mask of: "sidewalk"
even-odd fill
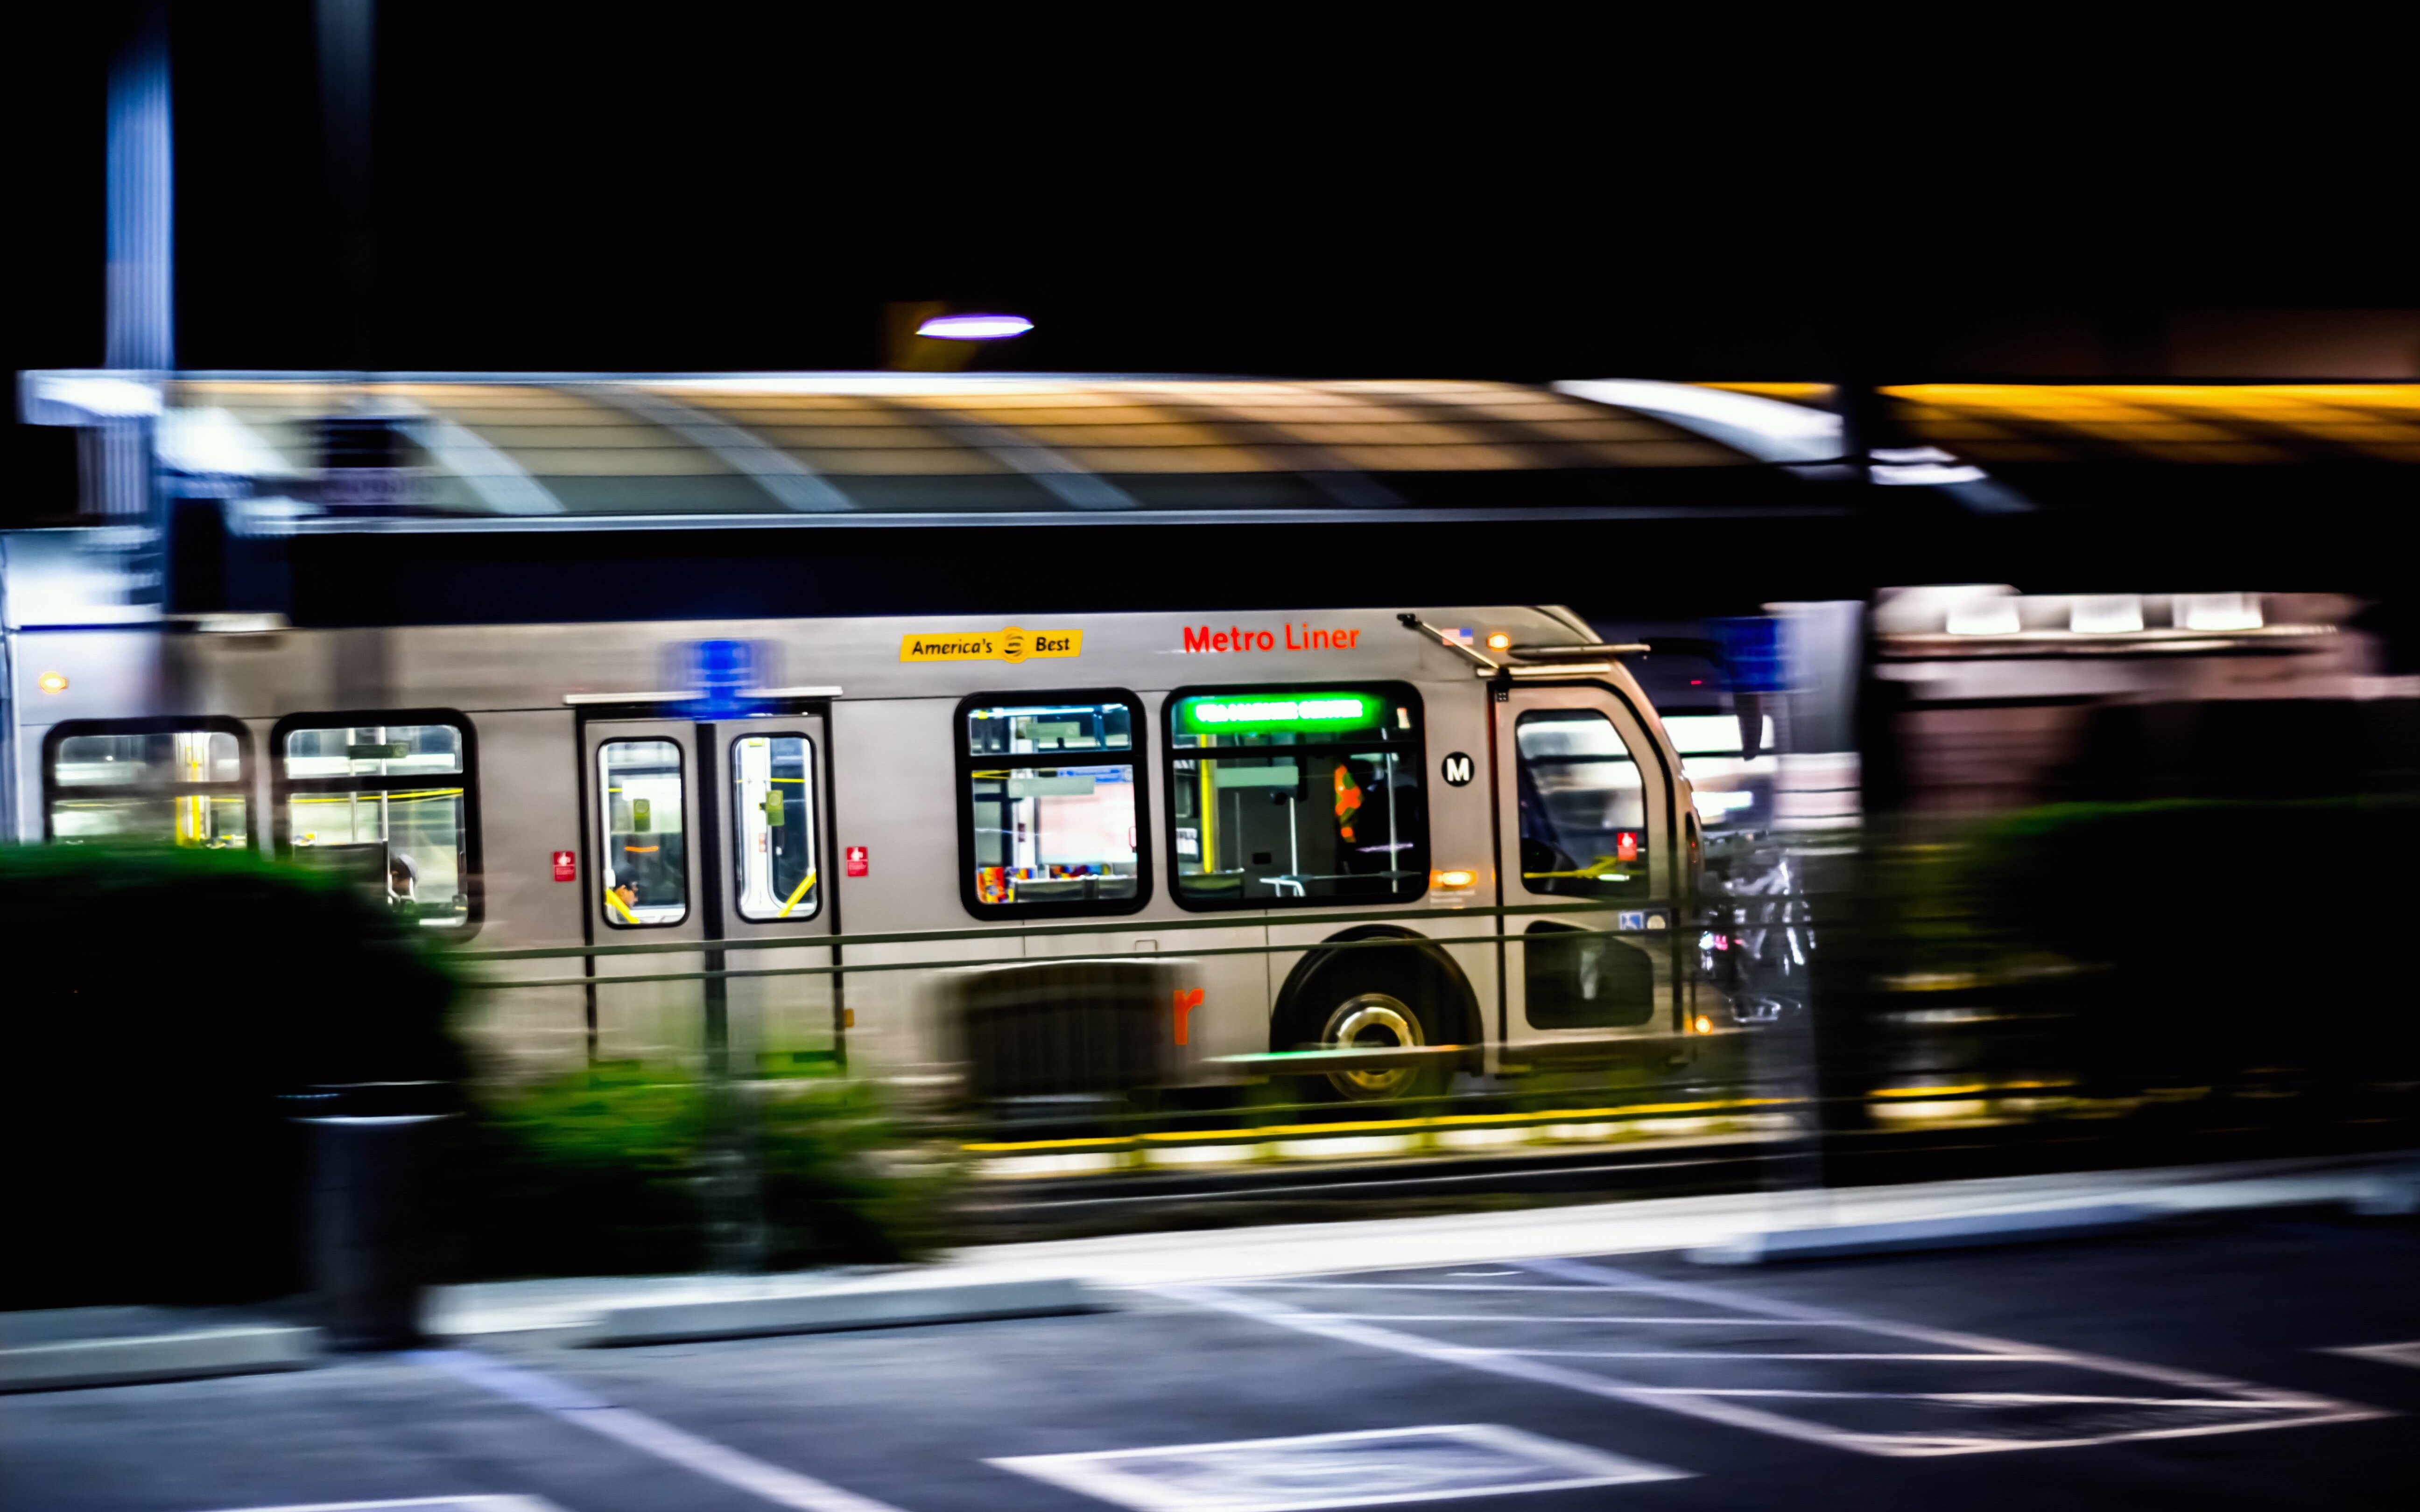
[[[815,1272],[768,1275],[587,1278],[473,1284],[438,1288],[429,1299],[430,1331],[455,1337],[588,1325],[612,1310],[697,1303],[831,1296],[1020,1281],[1070,1280],[1108,1288],[1266,1278],[1340,1271],[1690,1249],[1730,1242],[1775,1228],[1953,1218],[2118,1201],[2180,1215],[2266,1207],[2344,1204],[2373,1195],[2383,1177],[2411,1171],[2411,1156],[2362,1160],[2299,1160],[1951,1181],[1807,1193],[1732,1194],[1600,1203],[1511,1212],[1180,1231],[970,1247],[928,1265],[851,1273]]]

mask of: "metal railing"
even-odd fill
[[[711,940],[695,940],[453,950],[450,959],[470,964],[560,959],[593,960],[660,954],[736,953],[908,945],[953,946],[965,941],[1151,934],[1298,924],[1338,927],[1381,922],[1404,925],[1445,919],[1642,913],[1664,916],[1662,927],[1557,932],[1556,942],[1590,937],[1678,938],[1683,933],[1681,906],[1670,901],[1617,903],[1487,905],[1428,910],[1326,911],[1301,918],[1259,916],[1140,920],[1130,918],[1097,923]],[[892,972],[1030,964],[1040,958],[1021,955],[846,963],[815,965],[536,978],[487,977],[476,984],[486,990]],[[1187,950],[1103,952],[1124,958],[1159,954],[1173,958],[1450,945],[1519,943],[1528,936],[1499,931],[1474,934],[1396,936],[1360,940],[1212,947]]]

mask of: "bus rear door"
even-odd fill
[[[814,943],[832,933],[831,891],[823,849],[829,831],[823,713],[801,711],[709,722],[675,717],[594,719],[584,724],[582,743],[590,848],[593,936],[600,945],[692,945],[696,949],[599,957],[595,966],[598,1057],[718,1063],[745,1077],[838,1052],[844,1019],[830,975],[634,981],[616,986],[614,979],[830,965],[831,950]],[[798,940],[796,950],[754,943]]]

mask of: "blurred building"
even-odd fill
[[[2271,790],[2322,793],[2375,764],[2367,737],[2347,733],[2312,744],[2323,724],[2363,722],[2335,706],[2420,696],[2420,679],[2384,676],[2379,638],[2352,625],[2360,601],[2332,594],[2023,594],[2005,584],[1884,589],[1874,603],[1867,759],[1886,802],[1924,815],[1976,815],[2063,798],[2252,795],[2265,765]],[[2214,702],[2242,705],[2243,719],[2192,710]]]

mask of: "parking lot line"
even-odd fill
[[[233,1512],[370,1512],[374,1509],[425,1508],[437,1512],[560,1512],[559,1508],[542,1498],[519,1494],[480,1494],[436,1497],[325,1503],[229,1510]]]
[[[1350,1282],[1278,1279],[1252,1281],[1232,1281],[1219,1283],[1230,1289],[1247,1288],[1482,1292],[1486,1291],[1571,1293],[1579,1288],[1573,1285],[1545,1285],[1533,1282],[1496,1283],[1443,1282]]]
[[[1638,1319],[1621,1314],[1333,1314],[1329,1311],[1320,1311],[1324,1319],[1352,1319],[1357,1323],[1652,1323],[1684,1327],[1684,1323],[1721,1323],[1722,1328],[1807,1328],[1800,1319]],[[1832,1323],[1832,1328],[1854,1328],[1854,1323]]]
[[[1610,1377],[1558,1367],[1512,1351],[1448,1344],[1421,1336],[1199,1285],[1175,1285],[1157,1288],[1162,1294],[1289,1329],[1501,1376],[1645,1405],[1792,1439],[1847,1448],[1863,1448],[1865,1437],[1710,1398],[1663,1398]]]
[[[1162,1288],[1171,1295],[1292,1330],[1855,1452],[1894,1457],[1924,1457],[2051,1448],[2355,1421],[2386,1415],[2368,1407],[2174,1368],[1813,1307],[1575,1260],[1541,1259],[1517,1263],[1550,1285],[1528,1283],[1522,1312],[1378,1313],[1327,1309],[1319,1298],[1364,1307],[1388,1289],[1421,1292],[1451,1287],[1419,1277],[1264,1282],[1249,1286],[1180,1286]],[[1843,1348],[1805,1350],[1666,1349],[1606,1338],[1606,1348],[1532,1346],[1539,1326],[1642,1331],[1684,1340],[1696,1329],[1837,1331]],[[1867,1373],[1911,1367],[1906,1390],[1830,1389],[1792,1380],[1791,1369],[1838,1365]],[[1549,1295],[1583,1302],[1591,1295],[1689,1304],[1688,1316],[1554,1311]],[[2161,1395],[2109,1394],[2072,1379],[2079,1372],[2157,1384]],[[1961,1390],[1961,1366],[1993,1371],[1992,1386],[2040,1384],[2040,1390]],[[1420,1331],[1428,1323],[1486,1329],[1496,1336],[1450,1341]],[[1646,1379],[1631,1379],[1579,1363],[1638,1362]],[[1670,1373],[1727,1367],[1732,1379],[1672,1381]],[[1856,1349],[1856,1335],[1919,1348]]]
[[[2317,1410],[2349,1410],[2364,1416],[2381,1415],[2377,1411],[2310,1395],[2288,1392],[2186,1370],[1855,1315],[1834,1309],[1817,1308],[1693,1283],[1672,1281],[1574,1260],[1542,1259],[1524,1262],[1528,1269],[1620,1292],[1633,1292],[1760,1314],[1779,1322],[1854,1329],[2004,1359],[2026,1356],[2100,1372],[2137,1378],[2216,1396],[2258,1399],[2275,1406]]]
[[[1621,1485],[1687,1477],[1688,1473],[1490,1424],[1438,1425],[1169,1446],[994,1458],[986,1463],[1141,1512],[1298,1512]]]
[[[1792,1388],[1641,1387],[1643,1395],[1782,1397],[1827,1400],[1913,1400],[1995,1406],[2101,1405],[2269,1411],[2274,1404],[2257,1401],[2215,1401],[2206,1398],[2169,1398],[2076,1394],[1994,1392],[1892,1392],[1824,1390]]]
[[[2054,1355],[1993,1355],[1975,1353],[1826,1352],[1750,1352],[1720,1350],[1669,1351],[1524,1349],[1504,1351],[1530,1356],[1657,1360],[1738,1360],[1836,1362],[1878,1361],[1923,1362],[1963,1362],[2025,1360],[2043,1362],[2058,1359]]]
[[[569,1382],[469,1350],[411,1350],[406,1358],[503,1397],[557,1417],[562,1421],[799,1512],[899,1512],[895,1507],[764,1461],[631,1410],[613,1405]]]

